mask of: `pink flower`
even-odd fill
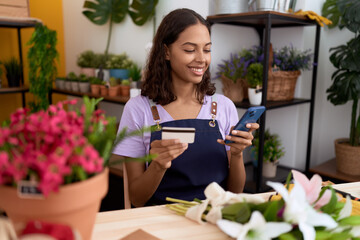
[[[295,181],[299,183],[303,188],[305,191],[307,201],[314,206],[315,209],[318,209],[327,204],[330,200],[331,196],[331,192],[330,190],[326,190],[322,196],[317,202],[317,200],[321,191],[322,184],[322,180],[320,176],[317,174],[313,175],[313,177],[309,180],[305,175],[298,171],[294,170],[292,170],[293,177]]]

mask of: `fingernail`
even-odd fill
[[[233,134],[237,134],[239,132],[237,130],[233,130],[232,133]]]
[[[246,126],[247,128],[251,128],[251,124],[247,124]]]
[[[184,148],[188,146],[188,144],[186,143],[182,143],[182,145]]]

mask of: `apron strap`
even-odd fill
[[[156,122],[157,128],[156,130],[160,130],[161,129],[160,122],[161,121],[156,105],[152,99],[149,99],[149,102],[151,109],[152,114],[155,124]]]
[[[212,97],[211,107],[211,111],[210,114],[212,119],[209,123],[210,128],[211,127],[215,127],[216,125],[215,121],[217,112],[217,98],[216,94],[213,94]]]

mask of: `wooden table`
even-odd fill
[[[182,216],[177,215],[172,211],[163,206],[155,206],[153,207],[146,207],[98,213],[92,236],[92,240],[118,240],[131,233],[139,229],[141,229],[150,234],[158,238],[165,240],[169,239],[176,240],[181,240],[185,239],[190,240],[214,240],[231,239],[216,227],[215,225],[208,223],[201,225]],[[351,194],[356,197],[360,197],[360,182],[353,182],[355,183],[338,184],[333,187],[337,189]],[[259,195],[266,199],[273,193],[261,193]]]

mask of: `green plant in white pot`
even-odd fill
[[[271,134],[268,128],[265,132],[264,140],[263,157],[263,176],[266,177],[275,177],[276,175],[276,171],[279,160],[283,155],[284,157],[285,152],[280,139],[278,135],[276,134]],[[251,150],[255,155],[256,159],[258,159],[259,145],[259,137],[258,130],[255,134],[253,142],[253,146],[254,146]]]
[[[327,89],[328,99],[333,105],[342,105],[350,101],[352,102],[351,123],[349,139],[339,139],[335,140],[335,149],[337,170],[352,175],[360,175],[360,109],[359,105],[360,93],[360,20],[359,16],[360,8],[359,0],[327,0],[323,6],[322,13],[325,17],[329,17],[333,22],[332,27],[339,26],[340,29],[345,28],[354,33],[354,37],[347,42],[339,46],[331,48],[330,60],[336,69],[332,76],[332,85]]]
[[[246,78],[248,85],[248,93],[249,101],[251,105],[260,105],[261,103],[262,97],[262,93],[263,73],[263,65],[260,63],[251,63],[247,69]]]
[[[81,53],[80,54],[77,59],[77,64],[81,69],[81,73],[85,74],[87,76],[92,77],[90,76],[95,76],[96,61],[96,54],[91,50],[87,50]]]

